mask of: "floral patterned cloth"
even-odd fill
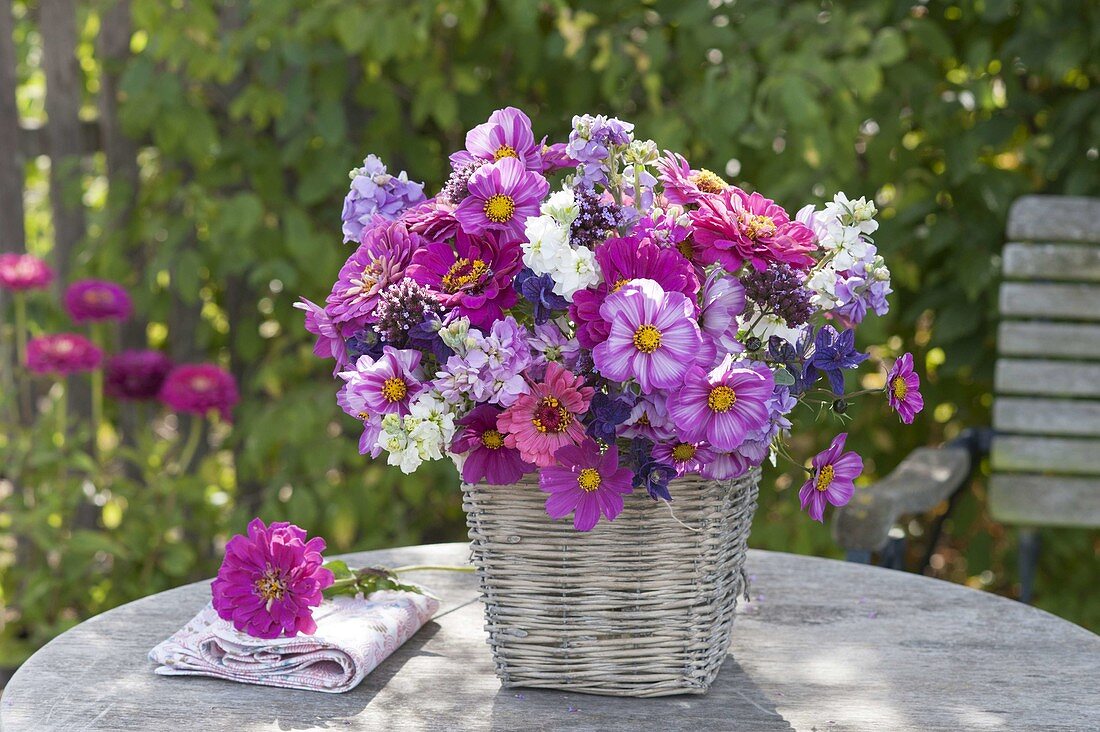
[[[180,630],[150,651],[149,658],[159,664],[155,672],[162,675],[195,675],[210,676],[245,683],[340,694],[351,689],[430,620],[438,608],[438,600],[428,595],[399,591],[382,590],[373,593],[365,599],[339,596],[322,604],[313,614],[319,628],[315,634],[269,640],[255,638],[236,631],[208,605]]]

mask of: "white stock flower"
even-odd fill
[[[554,192],[541,206],[540,210],[543,215],[550,216],[559,224],[563,226],[569,226],[575,221],[579,214],[579,207],[572,189],[565,186],[562,190]]]
[[[581,247],[576,249],[569,249],[561,259],[558,268],[550,273],[554,283],[553,292],[564,297],[571,302],[574,294],[578,291],[597,284],[600,280],[599,270],[592,250]]]
[[[559,267],[569,249],[567,230],[550,215],[529,217],[525,224],[525,242],[521,244],[524,264],[538,275],[550,273]]]

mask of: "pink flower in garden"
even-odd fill
[[[212,604],[219,617],[230,622],[236,630],[258,638],[269,639],[315,633],[317,629],[311,610],[322,603],[324,590],[335,582],[333,573],[322,566],[325,541],[318,536],[308,540],[305,530],[286,522],[274,522],[268,527],[258,517],[249,522],[247,536],[236,535],[227,543],[225,555],[217,576],[212,585]]]
[[[74,373],[96,370],[101,364],[103,357],[102,351],[88,339],[78,334],[62,333],[39,336],[31,339],[27,344],[26,365],[29,370],[35,373],[65,376]]]
[[[887,392],[889,404],[899,415],[903,423],[912,424],[916,414],[923,410],[924,402],[923,398],[919,390],[920,380],[913,367],[913,354],[906,353],[896,360],[887,377]]]
[[[31,254],[4,253],[0,255],[0,288],[18,292],[33,290],[44,289],[52,282],[54,274],[50,267],[41,259]]]
[[[300,302],[294,303],[293,307],[305,312],[305,330],[317,337],[313,351],[316,356],[326,359],[335,359],[334,374],[348,365],[348,356],[346,343],[338,328],[324,308],[305,298],[300,298]]]
[[[695,361],[701,344],[700,332],[694,317],[694,304],[680,292],[666,292],[652,279],[631,280],[620,290],[609,296],[600,309],[601,316],[612,324],[608,338],[593,349],[593,363],[604,378],[622,382],[634,377],[644,393],[675,387],[683,383],[684,374]]]
[[[660,171],[659,179],[662,183],[664,195],[670,203],[683,205],[696,203],[707,195],[720,194],[731,186],[718,175],[706,169],[693,170],[684,157],[678,154],[666,151],[665,156],[656,163]]]
[[[543,381],[532,384],[530,393],[521,396],[506,410],[498,416],[497,429],[505,435],[505,446],[518,449],[523,460],[544,468],[554,463],[554,453],[563,446],[576,444],[585,438],[585,430],[580,419],[587,411],[595,389],[584,385],[584,380],[555,362],[548,362]]]
[[[163,403],[176,412],[204,415],[216,410],[222,420],[231,421],[231,410],[240,400],[236,381],[230,373],[213,364],[188,364],[178,366],[170,371],[161,388],[158,397]]]
[[[815,263],[811,254],[816,248],[816,238],[812,230],[803,224],[791,219],[783,208],[758,193],[748,194],[735,186],[719,194],[699,199],[699,208],[689,213],[694,230],[694,238],[700,249],[699,255],[704,264],[720,263],[727,271],[736,272],[747,261],[759,270],[766,269],[769,262],[787,263],[798,269],[805,269]]]
[[[814,468],[812,476],[804,483],[799,492],[801,507],[813,519],[822,523],[826,502],[838,507],[848,504],[854,492],[854,480],[862,473],[863,463],[861,457],[855,452],[843,452],[847,434],[843,432],[834,438],[830,447],[815,456],[811,462]]]
[[[486,164],[473,173],[468,182],[469,195],[459,204],[454,213],[461,228],[469,234],[480,235],[488,231],[500,231],[507,241],[521,241],[524,235],[524,224],[528,217],[538,216],[541,203],[549,191],[549,184],[539,173],[527,170],[519,160],[506,156],[494,163]]]
[[[501,411],[491,405],[481,404],[455,423],[461,428],[455,435],[450,446],[451,451],[456,454],[468,453],[462,465],[461,476],[464,483],[473,484],[483,481],[489,485],[507,485],[516,483],[523,475],[534,470],[535,466],[523,460],[518,450],[507,446],[504,437],[497,428],[497,419]]]
[[[347,382],[345,399],[351,404],[354,399],[354,408],[369,415],[360,419],[394,413],[403,416],[409,414],[409,404],[425,388],[422,383],[423,373],[420,366],[422,355],[420,351],[409,349],[397,349],[385,345],[382,357],[374,361],[368,356],[361,356],[356,363],[354,370],[340,373],[341,377]]]
[[[522,251],[518,243],[502,241],[490,231],[484,236],[474,236],[459,231],[455,238],[454,247],[444,243],[432,243],[417,252],[408,271],[409,278],[429,289],[443,306],[469,318],[472,326],[487,330],[496,321],[503,317],[503,311],[516,303],[518,295],[512,285],[512,280],[521,267]]]
[[[420,236],[409,232],[404,223],[386,221],[365,230],[364,241],[341,268],[337,281],[326,301],[325,311],[334,325],[354,330],[369,322],[374,322],[374,311],[382,291],[404,278],[406,269],[412,261],[414,254],[424,243]]]
[[[598,523],[601,514],[611,522],[623,511],[624,503],[622,496],[632,492],[632,472],[627,468],[619,466],[617,447],[611,444],[601,455],[599,446],[592,439],[586,439],[579,445],[566,445],[555,453],[556,464],[542,469],[539,476],[539,489],[550,494],[546,502],[546,511],[551,518],[560,519],[572,513],[574,517],[574,529],[588,532]]]
[[[687,442],[673,439],[657,442],[651,451],[652,458],[675,469],[678,476],[700,472],[715,459],[715,452],[705,443],[700,443]]]
[[[74,282],[66,290],[63,297],[63,305],[75,323],[102,321],[122,321],[127,319],[133,310],[130,297],[124,288],[117,284],[109,281],[88,279]]]
[[[152,350],[129,350],[114,355],[107,360],[105,370],[105,383],[106,393],[115,398],[127,400],[150,400],[156,398],[172,366],[171,360],[163,352]]]
[[[703,303],[699,320],[703,338],[700,355],[697,361],[709,368],[729,354],[737,354],[744,350],[737,336],[740,326],[738,317],[744,311],[746,302],[746,289],[737,278],[725,275],[720,270],[716,270],[708,277],[703,290]]]
[[[456,168],[477,160],[494,162],[507,158],[517,159],[528,170],[541,172],[543,168],[541,151],[542,145],[536,143],[529,117],[516,107],[507,107],[493,112],[486,123],[481,124],[468,131],[466,137],[466,150],[457,152],[450,156],[452,166]]]
[[[698,366],[692,366],[688,371],[682,387],[668,397],[669,414],[683,439],[694,442],[705,441],[719,451],[729,451],[738,447],[748,435],[764,426],[769,416],[767,405],[774,391],[774,378],[770,369],[735,365],[732,356],[727,356],[722,362],[708,373]]]

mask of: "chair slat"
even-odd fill
[[[1057,477],[1009,474],[992,475],[989,496],[989,506],[992,517],[1002,523],[1032,525],[1053,525],[1091,527],[1100,525],[1100,479],[1092,478]]]
[[[1048,322],[1003,321],[999,326],[997,347],[1000,354],[1010,356],[1059,357],[1090,359],[1100,359],[1100,325]]]
[[[1010,282],[1002,285],[1000,291],[1000,307],[1002,316],[1049,318],[1086,321],[1100,321],[1100,286],[1079,284],[1016,283]]]
[[[1015,472],[1040,473],[1047,472],[1069,475],[1100,475],[1100,439],[1045,438],[997,435],[992,442],[991,462],[994,473]]]
[[[1041,396],[1087,397],[1100,397],[1100,364],[1064,362],[1044,360],[1020,360],[1003,358],[997,362],[995,373],[995,391],[999,394],[1011,394]]]
[[[1081,436],[1100,437],[1100,401],[1019,398],[1013,397],[999,397],[993,404],[993,426],[999,432],[1008,433],[1062,436]]]
[[[1007,235],[1010,240],[1084,242],[1100,242],[1100,198],[1045,196],[1021,196],[1011,207],[1008,218]]]
[[[1090,282],[1100,282],[1100,246],[1072,244],[1010,243],[1005,246],[1003,257],[1003,273],[1007,279],[1043,279]]]

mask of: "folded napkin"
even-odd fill
[[[150,651],[149,658],[161,665],[154,672],[163,675],[202,675],[261,685],[336,693],[350,690],[426,623],[438,609],[438,601],[430,596],[403,591],[379,590],[364,599],[344,596],[325,601],[313,611],[318,630],[314,635],[298,635],[292,638],[260,639],[236,631],[229,622],[218,617],[212,606],[208,605],[183,628]]]

